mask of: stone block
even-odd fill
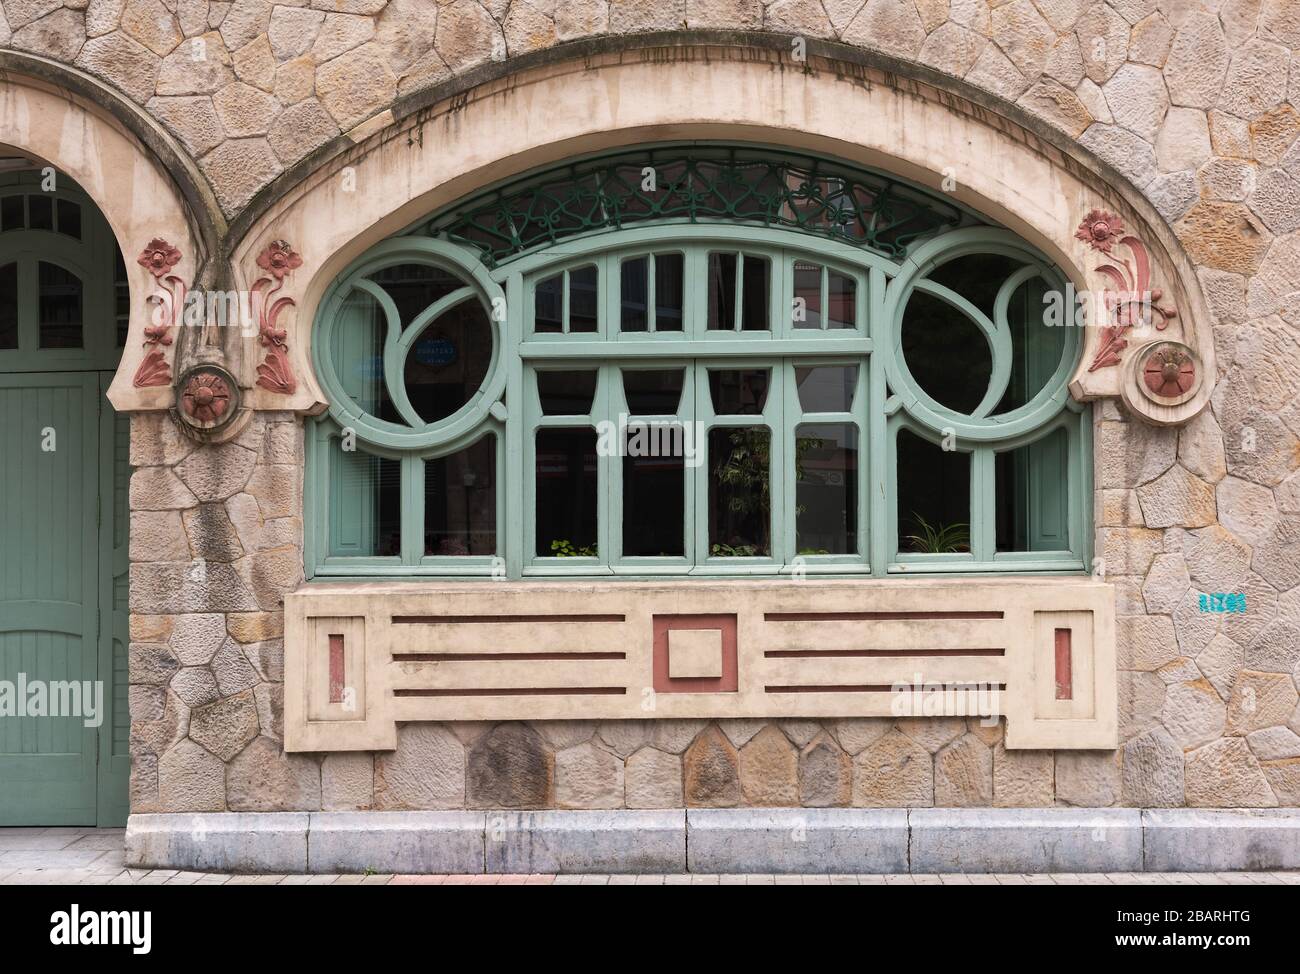
[[[484,813],[459,811],[346,812],[314,812],[310,817],[307,871],[314,873],[362,873],[368,870],[384,873],[429,873],[476,874],[484,872]]]
[[[299,873],[307,871],[307,857],[309,816],[305,813],[209,813],[205,814],[134,814],[129,817],[125,835],[126,863],[127,867],[232,872]]]
[[[686,813],[681,810],[632,810],[610,811],[579,810],[570,811],[487,812],[485,848],[486,873],[679,873],[686,870]]]
[[[903,873],[908,871],[908,812],[900,809],[692,809],[687,812],[687,855],[689,871],[704,873]]]
[[[1127,809],[912,809],[908,814],[911,827],[910,862],[913,873],[1029,873],[1048,872],[1087,873],[1136,871],[1142,868],[1141,812]]]
[[[1294,809],[1228,810],[1151,809],[1142,811],[1144,842],[1143,868],[1155,872],[1300,870],[1300,818]]]

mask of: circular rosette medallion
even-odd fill
[[[219,366],[209,364],[197,366],[187,371],[179,384],[179,413],[190,426],[200,430],[215,430],[229,422],[238,411],[240,397],[237,382],[229,372]]]

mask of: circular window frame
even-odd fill
[[[1059,363],[1041,389],[1026,403],[1005,413],[977,416],[952,410],[929,395],[909,370],[902,349],[903,318],[911,295],[933,269],[961,257],[980,254],[1000,254],[1025,261],[1026,265],[1010,274],[1000,289],[991,325],[998,331],[999,319],[1005,324],[1006,306],[1014,292],[1034,277],[1042,277],[1065,293],[1069,280],[1046,256],[1009,231],[985,227],[973,227],[952,231],[926,243],[900,265],[900,271],[887,286],[883,319],[888,332],[877,347],[876,354],[882,354],[889,388],[912,418],[938,433],[951,429],[961,439],[984,443],[1017,437],[1046,423],[1069,402],[1068,379],[1076,367],[1084,346],[1072,320],[1062,325],[1067,331]],[[999,355],[990,341],[991,366],[990,390],[999,379]],[[971,322],[983,335],[984,329],[975,321]]]
[[[339,426],[355,430],[358,438],[369,446],[404,451],[449,452],[472,435],[492,417],[500,419],[498,405],[506,385],[504,316],[495,315],[493,309],[507,300],[502,286],[493,280],[472,249],[445,241],[414,237],[403,237],[382,241],[336,278],[323,300],[313,343],[313,363],[329,403],[327,413]],[[359,283],[378,270],[403,263],[427,264],[457,275],[472,289],[483,308],[492,331],[492,354],[484,381],[461,407],[446,417],[418,428],[389,422],[363,410],[344,390],[329,352],[344,302],[357,288],[375,298],[388,316],[393,310]],[[410,342],[396,350],[401,367],[414,341],[437,317],[430,315]],[[387,390],[394,399],[405,394]],[[385,384],[389,365],[385,359]],[[444,313],[462,302],[444,308]]]

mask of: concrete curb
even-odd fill
[[[1161,809],[1143,810],[1144,869],[1148,871],[1244,871],[1300,869],[1300,808],[1223,810]]]
[[[907,809],[689,809],[686,814],[688,831],[687,872],[707,873],[907,873],[909,832]]]
[[[486,811],[132,814],[126,830],[126,863],[128,867],[271,873],[532,873],[859,873],[1237,871],[1300,869],[1300,809],[1230,810],[1164,809],[704,809],[580,811]]]

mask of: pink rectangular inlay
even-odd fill
[[[329,642],[329,703],[334,704],[344,703],[345,668],[344,641],[344,634],[330,634],[328,638]]]
[[[1056,628],[1055,633],[1055,699],[1060,700],[1072,700],[1072,649],[1071,642],[1072,630],[1068,628]]]

